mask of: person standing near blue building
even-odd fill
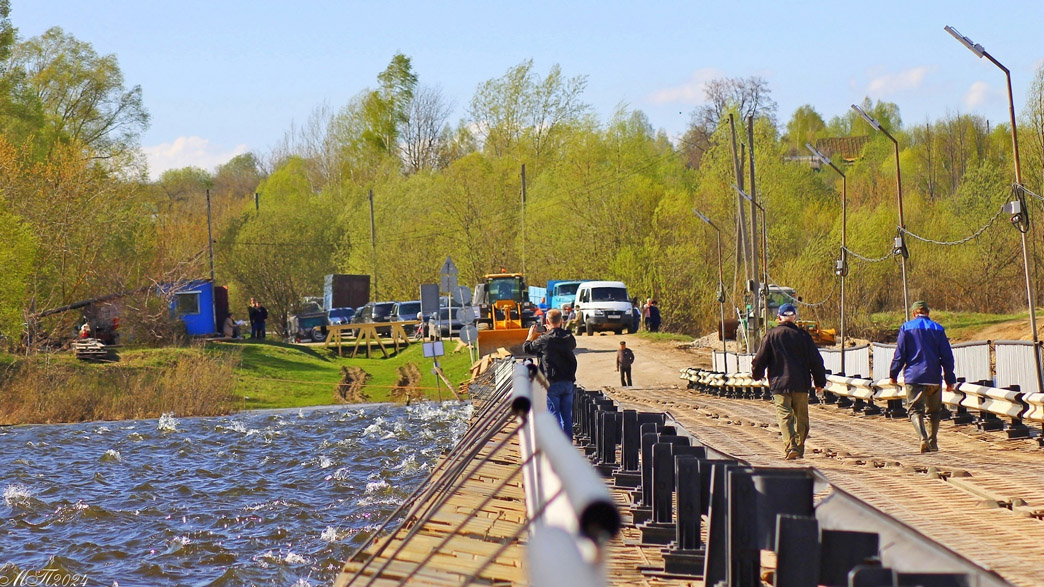
[[[569,439],[573,438],[572,421],[572,409],[573,393],[577,363],[574,353],[576,342],[573,334],[563,328],[563,318],[561,310],[553,308],[546,312],[546,321],[550,329],[542,334],[536,325],[531,326],[523,346],[524,352],[538,356],[540,360],[540,370],[550,383],[547,395],[547,404],[549,412],[556,418]]]
[[[890,368],[890,379],[894,385],[899,374],[903,370],[908,413],[920,440],[920,453],[938,451],[937,437],[942,411],[941,383],[945,381],[947,391],[953,391],[956,382],[953,353],[943,327],[929,318],[929,307],[925,301],[915,301],[911,308],[914,317],[902,325],[899,331],[896,350]]]

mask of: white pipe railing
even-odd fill
[[[512,374],[512,406],[525,403],[524,398],[530,399],[530,408],[527,413],[515,413],[523,421],[519,442],[527,516],[530,521],[530,538],[527,548],[531,581],[533,585],[560,584],[583,586],[607,584],[603,545],[620,529],[620,515],[603,480],[562,431],[556,418],[546,411],[546,400],[540,401],[537,397],[546,397],[546,383],[532,364],[509,364]]]

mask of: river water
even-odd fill
[[[41,585],[62,575],[69,584],[114,586],[205,585],[329,585],[349,555],[424,479],[439,455],[464,434],[471,404],[447,403],[408,406],[374,405],[244,413],[226,417],[181,419],[171,416],[150,420],[0,428],[0,585]]]

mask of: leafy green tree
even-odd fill
[[[525,153],[532,153],[537,160],[543,156],[566,126],[577,122],[589,112],[589,106],[580,100],[587,83],[587,76],[563,77],[560,66],[554,64],[546,77],[540,79],[534,70],[532,58],[509,69],[504,76],[480,84],[470,102],[469,115],[477,130],[478,137],[484,147],[499,157],[511,155],[520,161]]]
[[[816,139],[822,137],[826,127],[824,120],[816,110],[810,105],[802,105],[796,109],[786,127],[786,138],[791,148],[804,153],[806,142],[815,145]]]
[[[230,295],[233,308],[244,307],[249,296],[261,299],[269,310],[278,333],[284,336],[287,332],[286,316],[296,310],[303,296],[321,295],[323,276],[334,272],[334,252],[349,245],[349,237],[333,219],[337,217],[337,206],[329,194],[312,192],[305,161],[300,158],[291,158],[265,180],[258,189],[265,195],[265,205],[255,214],[252,204],[223,233],[217,246],[220,258],[219,272],[230,277],[233,286]]]
[[[36,255],[37,243],[29,226],[16,216],[4,211],[0,204],[0,267],[5,268],[0,274],[0,346],[12,347],[18,343],[26,317],[24,312]]]
[[[133,146],[149,123],[149,116],[143,104],[141,86],[126,87],[115,55],[99,56],[90,44],[76,39],[58,27],[53,27],[40,36],[16,45],[12,54],[12,65],[25,75],[23,98],[43,115],[48,140],[72,141],[82,143],[96,152],[98,157],[109,157]]]
[[[1044,192],[1044,62],[1037,69],[1029,89],[1020,127],[1023,134],[1029,139],[1021,141],[1026,147],[1019,146],[1023,156],[1023,181],[1038,194]]]

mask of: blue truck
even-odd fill
[[[577,289],[580,284],[591,280],[549,280],[545,288],[535,287],[530,287],[530,299],[537,302],[540,308],[545,311],[551,308],[556,308],[562,310],[567,306],[571,306],[575,301]]]

